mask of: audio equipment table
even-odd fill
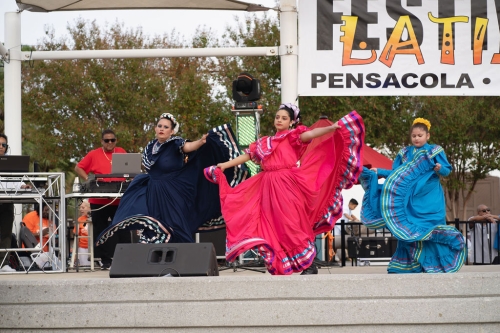
[[[49,223],[48,239],[37,247],[15,248],[1,248],[0,252],[7,252],[13,255],[19,264],[19,269],[14,272],[1,272],[0,274],[33,273],[53,273],[64,272],[66,268],[65,254],[66,250],[66,230],[61,222],[65,220],[65,173],[52,172],[48,173],[40,172],[0,172],[0,204],[14,204],[16,220],[14,224],[16,230],[20,229],[19,224],[23,216],[22,204],[40,204],[39,216],[44,205],[49,207]],[[29,185],[32,189],[20,189],[20,184]],[[42,218],[40,217],[40,230],[43,230]],[[44,252],[43,248],[47,248],[49,252]],[[39,267],[42,260],[44,265]]]

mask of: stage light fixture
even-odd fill
[[[260,81],[248,73],[243,72],[238,75],[237,79],[233,81],[232,94],[233,92],[233,99],[235,102],[234,109],[256,109],[258,106],[256,102],[260,99],[261,95],[260,88]]]

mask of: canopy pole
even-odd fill
[[[22,94],[21,77],[21,12],[7,12],[5,15],[5,47],[8,51],[8,56],[4,63],[4,132],[8,139],[8,149],[5,154],[14,155],[22,155],[22,131],[21,112],[22,108],[21,99]],[[12,229],[17,231],[22,218],[22,214],[17,213],[14,218],[15,222]],[[22,212],[22,204],[15,204],[14,208],[16,212]]]
[[[277,47],[247,47],[243,48],[240,47],[236,48],[219,48],[165,49],[133,49],[111,50],[77,50],[55,51],[44,51],[22,52],[23,61],[44,60],[58,60],[81,59],[116,59],[139,58],[183,57],[213,57],[236,56],[277,56],[279,51]]]
[[[280,49],[281,71],[281,99],[282,103],[294,103],[298,105],[298,35],[297,20],[298,18],[296,0],[280,0]]]
[[[10,155],[22,155],[22,132],[21,111],[22,111],[21,102],[21,12],[7,12],[5,15],[5,46],[9,51],[9,58],[4,64],[4,102],[5,107],[4,114],[4,132],[8,136],[9,150],[6,152]]]

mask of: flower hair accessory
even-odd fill
[[[423,124],[426,126],[428,131],[430,131],[431,125],[431,124],[427,119],[421,118],[416,118],[413,122],[412,126],[413,125],[414,125],[418,123]]]
[[[279,106],[279,110],[288,110],[292,111],[294,115],[294,119],[292,120],[296,121],[299,117],[300,113],[300,111],[299,107],[291,103],[284,103]]]
[[[168,119],[172,121],[174,127],[172,133],[175,134],[178,132],[179,128],[179,124],[176,120],[172,114],[168,113],[163,113],[162,115],[161,113],[160,119]]]

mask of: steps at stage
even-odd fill
[[[113,279],[105,278],[82,279],[42,278],[29,280],[13,278],[0,280],[0,331],[13,332],[71,330],[82,332],[102,331],[129,332],[232,332],[236,331],[255,332],[401,332],[500,332],[500,271],[432,275],[428,274],[400,275],[374,274],[336,274],[333,269],[331,275],[275,277],[265,274],[205,277]]]

